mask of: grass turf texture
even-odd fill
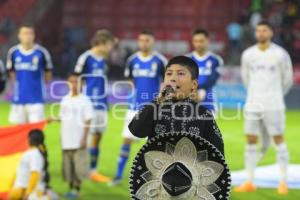
[[[230,120],[219,117],[217,121],[223,135],[225,143],[226,158],[231,170],[243,169],[243,159],[245,140],[243,132],[243,119],[238,119]],[[80,200],[125,200],[129,199],[128,180],[130,165],[135,154],[143,144],[145,140],[141,140],[133,145],[131,156],[125,170],[124,180],[118,187],[109,187],[105,184],[96,183],[88,181],[84,181],[82,187]],[[104,174],[113,177],[116,170],[119,151],[122,141],[121,134],[123,126],[123,120],[114,120],[110,111],[109,116],[108,127],[101,144],[101,156],[99,164],[99,171]],[[51,184],[54,190],[61,196],[68,190],[68,185],[62,180],[61,169],[61,164],[60,131],[60,123],[52,123],[46,126],[47,144],[49,155],[51,179]],[[286,138],[292,163],[300,163],[300,152],[299,148],[300,134],[300,127],[299,123],[300,115],[300,111],[287,111],[287,123]],[[254,193],[239,194],[231,192],[231,200],[283,200],[296,200],[300,199],[300,190],[290,190],[289,196],[278,196],[275,189],[259,189]],[[0,126],[8,125],[9,103],[0,102]],[[275,151],[271,149],[260,165],[270,164],[276,162]],[[228,118],[236,116],[238,112],[234,110],[226,110],[221,113]],[[46,106],[47,116],[50,116],[50,105]],[[120,115],[124,116],[125,112]]]

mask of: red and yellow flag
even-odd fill
[[[17,167],[19,163],[21,156],[24,151],[28,149],[28,141],[27,137],[30,130],[35,129],[39,129],[43,130],[46,124],[46,121],[41,121],[43,122],[28,124],[18,125],[6,127],[0,127],[0,200],[7,200],[7,195],[13,184],[14,179]]]

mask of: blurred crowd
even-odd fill
[[[269,20],[274,29],[274,34],[273,41],[287,49],[292,56],[294,62],[299,62],[300,60],[299,54],[300,50],[300,0],[253,0],[247,1],[249,9],[245,10],[241,10],[241,14],[238,20],[227,25],[227,29],[228,43],[229,50],[227,56],[227,64],[239,64],[239,55],[242,49],[244,49],[250,45],[254,42],[254,30],[257,23],[263,19]]]
[[[222,52],[218,52],[224,57],[225,65],[230,66],[237,66],[240,62],[239,58],[242,50],[254,43],[254,28],[259,21],[266,19],[271,23],[274,29],[274,33],[273,41],[282,46],[289,52],[295,65],[300,62],[300,0],[246,0],[242,1],[239,1],[240,11],[239,16],[236,20],[229,23],[224,31],[224,37],[222,41],[224,47]],[[63,33],[62,44],[55,48],[56,49],[49,48],[53,58],[54,64],[61,67],[55,69],[54,75],[58,76],[65,76],[67,71],[73,67],[77,58],[83,51],[85,49],[89,47],[89,31],[84,27],[71,27],[73,28],[63,29]],[[131,53],[135,51],[134,47],[119,44],[114,48],[110,57],[109,62],[111,67],[109,72],[111,76],[117,79],[122,77],[125,61]],[[0,19],[0,45],[9,41],[9,37],[14,33],[17,27],[17,23],[7,16]],[[7,2],[7,0],[0,0],[0,7]],[[190,45],[190,40],[185,42]],[[6,58],[3,54],[1,58]]]

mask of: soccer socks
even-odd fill
[[[90,162],[90,166],[91,170],[96,170],[98,161],[98,157],[100,153],[100,151],[98,147],[93,147],[91,148],[90,149],[90,160],[91,158]]]
[[[257,161],[257,148],[256,144],[247,144],[245,150],[245,167],[248,174],[248,180],[246,181],[242,184],[234,189],[235,192],[252,192],[256,191],[256,188],[253,182],[254,182],[254,173]]]
[[[276,145],[277,157],[277,162],[280,168],[280,181],[286,182],[287,180],[287,171],[289,159],[289,153],[287,147],[288,146],[284,143],[283,143]]]
[[[121,150],[119,158],[117,172],[116,179],[121,179],[123,175],[123,172],[127,162],[129,156],[130,150],[130,145],[128,144],[123,144],[121,148]]]
[[[254,180],[254,173],[257,161],[257,148],[256,144],[248,144],[246,145],[245,154],[245,163],[246,169],[248,173],[248,180],[249,182],[253,182]]]

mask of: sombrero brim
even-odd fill
[[[223,155],[218,150],[218,149],[206,140],[198,136],[185,132],[180,133],[165,133],[152,138],[140,149],[134,160],[132,167],[130,179],[130,188],[131,198],[139,200],[162,199],[182,199],[186,198],[191,199],[200,199],[205,197],[209,200],[229,199],[231,184],[231,179],[230,172]],[[174,197],[169,196],[164,190],[160,182],[161,174],[164,170],[172,162],[183,162],[195,175],[195,179],[194,186],[185,194],[180,196]],[[216,174],[205,176],[206,170]],[[184,148],[192,152],[185,152]],[[154,162],[154,167],[152,166],[151,162]],[[204,196],[197,196],[198,193]],[[157,163],[157,167],[155,167],[155,162]],[[182,153],[179,149],[182,148]]]

